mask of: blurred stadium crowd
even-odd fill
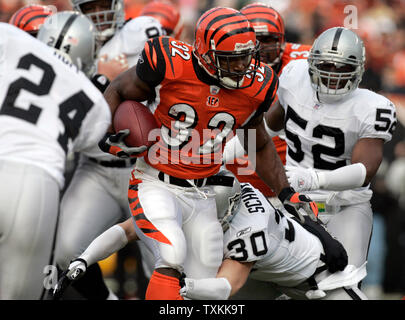
[[[363,38],[366,48],[366,71],[361,86],[385,95],[394,102],[397,108],[398,125],[393,138],[385,147],[384,161],[372,185],[374,193],[372,201],[374,212],[374,226],[372,240],[369,251],[368,274],[364,282],[366,292],[371,299],[405,299],[405,293],[405,76],[405,0],[266,0],[260,1],[271,5],[282,14],[286,27],[286,41],[309,44],[325,29],[337,26],[345,26],[353,29]],[[118,253],[103,261],[101,266],[111,288],[122,299],[143,299],[147,283],[142,269],[139,252],[135,244],[126,247]],[[224,6],[239,9],[249,3],[258,1],[234,0],[171,0],[179,7],[185,26],[182,40],[193,44],[195,22],[204,11],[215,6]],[[7,22],[14,12],[26,4],[34,3],[54,5],[58,11],[71,9],[70,0],[0,0],[0,21]],[[126,18],[136,17],[149,0],[125,0]]]

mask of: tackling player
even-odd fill
[[[214,185],[225,185],[231,182],[216,175],[221,165],[221,153],[226,138],[238,128],[254,129],[256,141],[257,170],[263,180],[273,188],[282,202],[298,217],[298,208],[304,207],[311,216],[318,214],[313,203],[289,187],[282,164],[263,125],[263,114],[274,100],[278,84],[277,75],[268,67],[259,63],[255,32],[246,17],[237,10],[219,7],[206,11],[197,22],[195,42],[193,46],[168,37],[159,37],[147,42],[137,66],[118,76],[106,90],[105,95],[113,113],[123,100],[143,101],[156,95],[158,103],[153,112],[160,126],[161,138],[149,151],[147,155],[137,161],[129,187],[128,196],[138,235],[155,255],[155,270],[150,279],[146,294],[147,299],[179,299],[179,280],[181,272],[186,268],[192,277],[214,277],[222,259],[222,232],[217,220],[212,189]],[[114,135],[112,127],[100,145],[101,149],[114,153],[119,147],[121,156],[136,156],[145,151],[146,147],[127,147],[123,141],[126,135],[121,132]]]
[[[217,278],[195,280],[190,278],[182,279],[181,295],[193,299],[227,299],[242,287],[251,271],[251,276],[276,286],[282,286],[294,298],[321,298],[324,292],[320,290],[325,288],[325,282],[329,281],[327,292],[327,299],[343,299],[348,297],[343,286],[354,282],[350,277],[357,273],[360,277],[365,275],[364,269],[356,270],[351,266],[347,267],[347,255],[341,244],[330,236],[324,228],[307,218],[304,227],[292,219],[288,218],[269,204],[259,190],[255,189],[249,184],[242,184],[242,190],[239,182],[235,178],[230,186],[214,186],[217,215],[224,231],[224,258]],[[123,223],[114,226],[96,238],[82,254],[70,264],[58,286],[58,290],[63,290],[71,281],[75,281],[82,276],[90,265],[109,256],[123,247],[130,241],[139,239],[135,231],[135,223],[129,219]],[[229,171],[221,170],[217,176],[234,177]],[[330,286],[330,279],[334,279],[334,288]],[[253,294],[247,299],[254,299],[257,295]],[[357,293],[364,298],[363,293]],[[309,290],[313,291],[306,295]]]

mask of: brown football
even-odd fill
[[[149,132],[154,129],[158,128],[157,122],[153,115],[147,107],[141,103],[136,101],[127,100],[121,103],[118,107],[114,115],[113,122],[114,128],[116,133],[121,130],[126,129],[130,129],[130,133],[124,140],[127,145],[131,147],[136,147],[144,145],[149,147],[156,141],[149,141],[148,138]]]

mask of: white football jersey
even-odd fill
[[[392,102],[383,96],[366,89],[357,89],[347,97],[336,103],[331,104],[321,103],[317,100],[315,91],[311,85],[307,60],[296,60],[290,62],[283,70],[279,80],[278,98],[285,111],[285,123],[286,141],[288,146],[287,155],[287,165],[305,168],[313,168],[317,170],[333,170],[343,166],[350,165],[353,147],[361,138],[380,138],[386,142],[390,140],[396,124],[396,110]],[[366,200],[370,199],[372,194],[368,187],[355,189],[350,192],[344,191],[345,194],[353,194],[350,198]],[[326,191],[318,192],[325,195],[332,192]],[[313,190],[307,193],[314,194]]]
[[[147,16],[140,16],[126,22],[124,26],[101,48],[99,56],[108,55],[109,59],[113,58],[121,54],[126,54],[129,66],[130,67],[135,66],[147,40],[150,38],[158,36],[165,35],[161,25],[155,18]]]
[[[99,53],[99,57],[107,54],[110,59],[115,57],[123,53],[127,56],[129,67],[135,66],[147,40],[152,37],[163,35],[165,34],[160,23],[155,18],[147,16],[140,16],[129,21],[102,47]],[[88,149],[83,152],[86,156],[106,161],[113,160],[117,160],[117,157],[104,152],[99,149],[98,145],[96,145]]]
[[[241,262],[255,262],[250,276],[255,279],[272,282],[283,286],[292,287],[304,281],[313,274],[318,266],[323,248],[319,239],[307,231],[297,222],[284,216],[280,211],[276,211],[259,190],[247,183],[241,184],[242,189],[240,210],[235,215],[228,230],[224,233],[224,256]]]
[[[94,86],[86,76],[73,65],[67,64],[60,59],[52,48],[34,38],[27,33],[9,24],[0,23],[0,97],[0,158],[9,160],[29,163],[41,167],[51,174],[58,182],[61,188],[64,183],[64,172],[66,156],[70,151],[80,151],[98,142],[105,133],[111,121],[111,113],[108,105],[100,91]]]

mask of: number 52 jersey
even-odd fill
[[[0,159],[27,163],[41,167],[57,180],[61,188],[65,182],[63,176],[67,152],[80,151],[98,142],[106,131],[111,121],[111,113],[107,103],[101,93],[77,68],[62,61],[51,48],[16,27],[0,22]]]
[[[318,170],[333,170],[351,164],[351,159],[353,148],[360,139],[367,138],[381,139],[385,142],[390,141],[397,122],[396,117],[396,109],[392,102],[383,96],[366,89],[359,88],[337,102],[329,104],[319,102],[316,97],[316,92],[312,87],[308,70],[308,60],[297,60],[289,63],[284,69],[280,77],[280,83],[278,93],[278,98],[285,111],[285,124],[286,140],[288,147],[286,161],[288,166],[296,166]],[[358,194],[356,197],[367,193],[371,198],[371,192],[365,187],[350,191]],[[322,191],[325,195],[329,191]]]

